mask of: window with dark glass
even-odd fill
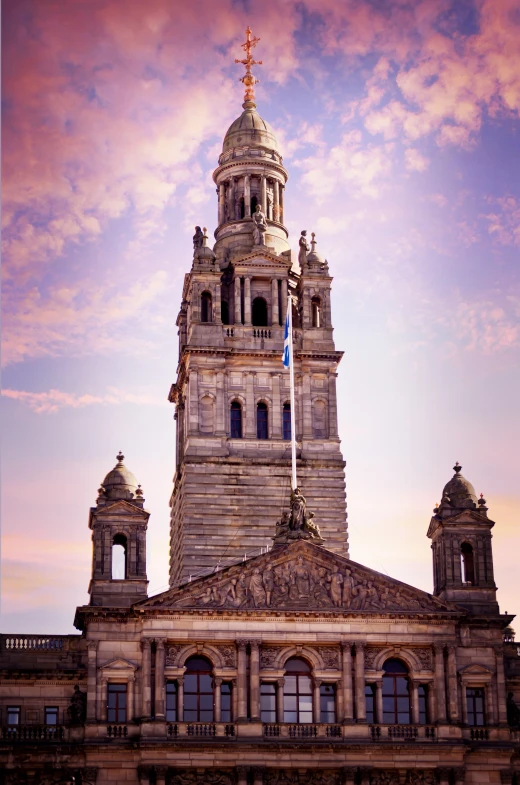
[[[284,681],[284,722],[293,723],[312,723],[313,719],[313,711],[312,690],[311,673],[309,665],[303,660],[298,658],[292,658],[286,662],[286,669]]]
[[[268,439],[268,411],[267,404],[261,402],[257,404],[257,439]]]
[[[268,326],[268,312],[267,303],[265,299],[261,297],[256,297],[252,303],[252,322],[253,326]]]
[[[234,400],[231,404],[230,418],[231,432],[231,438],[242,438],[242,408],[240,403]]]
[[[373,724],[375,721],[375,685],[371,685],[367,684],[365,687],[365,695],[366,717],[367,722]]]
[[[323,723],[332,723],[336,722],[335,691],[334,685],[330,684],[322,684],[320,687],[320,721]]]
[[[469,725],[478,726],[485,726],[484,693],[484,688],[467,688],[466,692],[468,723]]]
[[[232,698],[231,683],[223,683],[221,686],[221,722],[231,722],[232,718]]]
[[[319,297],[313,297],[311,302],[312,318],[312,327],[317,328],[321,327],[321,301]]]
[[[291,440],[291,411],[289,403],[284,403],[283,408],[283,440]]]
[[[177,681],[168,681],[166,684],[166,720],[169,722],[175,722],[177,719]]]
[[[384,667],[383,686],[383,722],[390,724],[410,724],[410,698],[408,672],[406,667],[400,660],[394,659],[386,660]]]
[[[58,725],[58,707],[45,707],[45,725]]]
[[[211,663],[205,657],[193,657],[186,661],[186,669],[184,677],[184,722],[214,722],[214,701],[212,671]]]
[[[203,292],[201,296],[201,321],[206,323],[212,321],[212,298],[210,292]]]
[[[20,717],[21,711],[20,707],[15,707],[9,706],[11,707],[7,707],[7,725],[20,725]]]
[[[427,689],[428,689],[426,685],[419,685],[418,690],[419,712],[419,721],[421,724],[425,724],[428,722],[427,699]]]
[[[261,683],[260,696],[261,718],[262,722],[271,723],[276,722],[276,685],[272,683]]]
[[[111,723],[122,723],[126,722],[127,704],[127,684],[108,684],[107,693],[107,720]]]
[[[475,582],[474,567],[474,557],[472,545],[466,542],[461,545],[461,559],[462,565],[463,581],[467,583],[474,584]]]

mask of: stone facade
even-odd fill
[[[520,785],[520,650],[509,625],[514,617],[501,614],[496,600],[489,512],[457,465],[430,522],[428,534],[432,541],[434,594],[427,593],[349,560],[347,551],[344,467],[337,431],[336,372],[340,357],[333,344],[328,266],[302,236],[299,268],[291,261],[283,218],[283,194],[287,176],[272,131],[246,99],[243,115],[229,129],[215,176],[219,197],[219,223],[213,250],[204,231],[196,231],[193,266],[185,281],[179,318],[180,358],[177,380],[170,393],[177,417],[177,467],[172,502],[170,589],[156,596],[147,597],[146,534],[149,516],[140,487],[120,456],[103,481],[89,517],[93,548],[90,604],[76,609],[77,636],[0,635],[0,782],[15,785],[491,785]],[[289,497],[289,442],[284,437],[284,407],[290,396],[280,362],[287,291],[294,300],[298,474],[308,509],[297,492]],[[253,227],[257,205],[266,218]],[[267,414],[258,424],[258,403]]]

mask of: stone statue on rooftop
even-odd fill
[[[299,248],[298,261],[302,269],[305,265],[307,260],[307,255],[311,249],[306,236],[307,232],[306,230],[302,230],[301,235],[299,241]]]
[[[265,233],[267,229],[267,222],[265,214],[263,213],[261,205],[257,203],[255,212],[253,215],[253,240],[255,245],[265,245]]]
[[[198,249],[202,247],[203,243],[204,234],[200,226],[195,226],[195,233],[193,237],[194,252],[198,250]]]

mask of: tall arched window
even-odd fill
[[[242,438],[242,409],[241,405],[238,401],[234,401],[231,403],[230,416],[230,434],[231,438],[236,439]]]
[[[212,295],[208,292],[203,292],[201,296],[201,322],[207,323],[212,321]]]
[[[283,408],[283,440],[291,440],[291,412],[290,403],[284,403]]]
[[[255,213],[257,204],[258,204],[258,200],[256,196],[254,194],[251,198],[251,213],[252,215]]]
[[[223,300],[221,303],[221,318],[222,322],[225,326],[229,324],[229,306],[227,301]]]
[[[463,580],[464,582],[473,584],[475,583],[474,564],[474,557],[472,545],[466,542],[461,545],[461,561]]]
[[[256,297],[252,303],[252,324],[255,326],[268,326],[268,313],[267,304],[266,300],[262,297]]]
[[[285,674],[283,691],[284,703],[284,722],[293,723],[313,723],[313,710],[311,670],[307,662],[299,658],[290,658],[285,665]]]
[[[321,302],[320,298],[316,296],[312,298],[311,304],[312,318],[312,327],[317,328],[321,327]]]
[[[125,536],[121,534],[116,534],[113,540],[112,549],[112,579],[126,579],[127,575],[127,540]]]
[[[396,659],[390,659],[385,662],[383,669],[384,673],[383,680],[383,723],[388,724],[410,724],[410,699],[408,671],[404,663]]]
[[[268,409],[267,405],[263,402],[259,402],[257,405],[257,439],[268,439]]]
[[[314,438],[327,438],[328,436],[327,409],[326,404],[323,400],[315,400],[313,407],[313,432]]]
[[[212,665],[205,657],[195,656],[185,661],[186,669],[184,677],[184,707],[183,714],[185,722],[214,722],[214,703]]]

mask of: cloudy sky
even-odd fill
[[[290,177],[286,193],[286,215],[294,249],[301,229],[313,231],[334,275],[333,314],[337,347],[345,351],[339,378],[340,432],[346,458],[351,558],[429,591],[432,586],[430,544],[425,535],[433,507],[458,460],[478,493],[484,492],[493,521],[495,566],[501,609],[520,612],[516,575],[520,545],[520,326],[520,9],[516,0],[281,0],[264,2],[191,0],[5,0],[3,7],[3,571],[3,632],[71,632],[75,605],[86,603],[91,557],[88,511],[120,448],[143,487],[150,515],[148,572],[151,592],[167,585],[169,495],[174,471],[174,408],[165,400],[176,370],[176,320],[183,277],[190,267],[194,223],[215,229],[218,205],[211,177],[227,126],[242,112],[241,68],[235,65],[248,23],[259,38],[257,108],[276,130]]]

